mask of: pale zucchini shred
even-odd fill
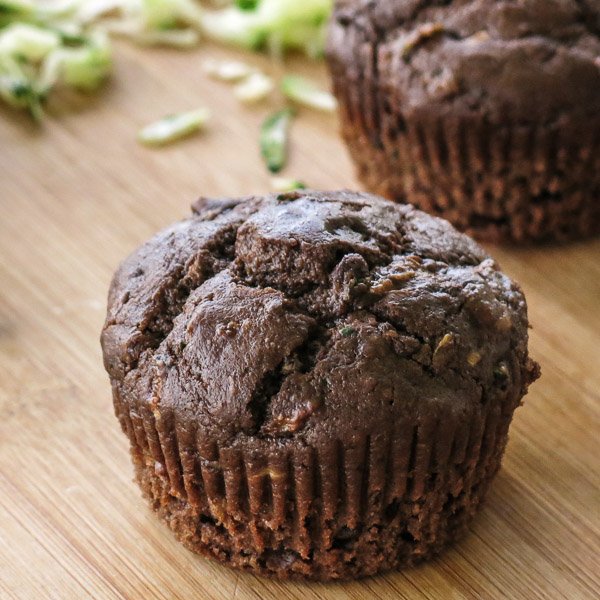
[[[330,93],[318,88],[314,82],[303,77],[292,75],[288,75],[283,78],[281,82],[281,90],[285,97],[299,104],[324,112],[332,113],[336,111],[337,107],[337,102],[334,96]]]
[[[200,28],[202,23],[203,12],[200,6],[193,0],[142,0],[142,15],[146,28],[150,30],[156,30],[175,29],[182,26],[192,26]]]
[[[28,110],[37,121],[43,116],[42,103],[54,87],[60,84],[82,90],[91,91],[97,88],[109,74],[112,65],[110,45],[107,36],[97,31],[84,32],[74,21],[62,21],[76,9],[74,1],[51,4],[32,5],[12,2],[10,13],[7,8],[7,3],[0,0],[0,10],[5,17],[17,15],[14,20],[0,26],[0,96],[11,106]],[[21,11],[17,13],[16,4],[21,5]]]
[[[37,79],[40,64],[59,47],[61,43],[59,35],[30,24],[14,22],[0,30],[0,96],[9,106],[19,109],[26,109],[37,122],[43,118],[42,102],[45,96],[45,91]]]
[[[120,13],[123,9],[124,4],[123,0],[88,0],[81,3],[81,5],[77,11],[77,20],[81,23],[86,25],[92,23],[109,15],[115,15]]]
[[[224,61],[210,59],[203,61],[203,70],[211,78],[227,82],[237,82],[246,78],[257,71],[255,68],[241,61]]]
[[[266,49],[276,56],[280,56],[287,50],[301,50],[311,57],[323,55],[326,26],[332,11],[333,0],[257,0],[255,8],[245,8],[235,5],[216,11],[205,11],[202,24],[204,34],[211,39],[254,50]]]
[[[292,178],[282,177],[272,177],[270,181],[271,183],[271,188],[273,191],[282,193],[285,192],[289,192],[297,190],[306,189],[307,186],[300,180]]]
[[[237,99],[244,103],[254,103],[262,101],[272,93],[275,87],[274,83],[271,77],[260,72],[256,72],[251,74],[234,87],[234,94]]]
[[[144,145],[153,146],[162,146],[180,139],[198,131],[203,127],[210,117],[210,112],[205,108],[200,108],[195,110],[167,116],[144,127],[138,134],[138,141]]]
[[[258,0],[244,4],[238,0],[218,10],[205,8],[196,0],[58,0],[43,2],[35,0],[0,0],[0,97],[12,106],[27,109],[38,118],[42,115],[41,105],[53,88],[61,84],[83,90],[92,90],[98,87],[109,74],[112,65],[109,39],[103,33],[124,35],[142,45],[166,45],[182,48],[194,47],[199,41],[201,31],[213,39],[254,50],[265,49],[276,55],[282,55],[289,50],[301,50],[311,57],[322,56],[327,22],[331,14],[333,0]],[[250,67],[231,73],[226,68],[212,76],[238,83],[233,93],[243,102],[256,102],[271,94],[273,84],[270,78],[256,69]],[[326,111],[334,110],[335,106],[330,95],[315,89],[288,91],[288,97],[294,101]]]
[[[43,96],[32,84],[26,77],[20,74],[8,74],[5,72],[0,75],[0,97],[10,106],[14,108],[28,110],[35,121],[40,121],[43,116],[43,110],[41,104]]]
[[[15,22],[4,29],[0,31],[0,56],[5,56],[9,55],[18,57],[20,62],[31,62],[36,63],[44,59],[47,55],[61,46],[61,38],[59,34],[54,31],[41,28],[32,24]]]
[[[90,92],[98,88],[109,75],[112,67],[112,61],[109,42],[107,36],[100,32],[95,32],[88,40],[87,44],[76,47],[62,47],[51,53],[43,63],[38,81],[41,88],[47,93],[59,82],[79,90]]]
[[[92,91],[100,86],[108,75],[112,67],[111,53],[108,38],[105,34],[98,32],[89,38],[89,42],[81,47],[71,48],[64,48],[60,51],[62,59],[62,79],[65,84],[81,90]]]
[[[88,24],[93,23],[112,34],[125,36],[142,45],[164,45],[182,48],[188,48],[197,45],[200,39],[200,32],[203,10],[194,0],[89,0],[80,7],[77,16],[80,22]]]

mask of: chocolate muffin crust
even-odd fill
[[[527,315],[523,293],[476,244],[446,223],[407,206],[395,205],[368,194],[311,192],[196,202],[192,217],[165,230],[131,255],[114,276],[102,341],[105,364],[111,378],[116,414],[130,439],[137,479],[153,507],[190,549],[269,576],[327,579],[355,577],[412,564],[435,553],[464,531],[499,466],[512,414],[539,371],[527,354]]]
[[[600,232],[600,3],[587,0],[407,0],[402,2],[359,0],[337,2],[328,45],[328,59],[342,114],[342,130],[363,181],[369,188],[390,198],[413,203],[433,214],[444,216],[461,229],[490,241],[513,239],[520,241],[573,238]]]

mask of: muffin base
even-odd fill
[[[465,533],[500,466],[512,413],[501,412],[499,405],[478,407],[466,420],[449,417],[416,425],[397,422],[389,432],[372,433],[346,447],[339,439],[318,448],[305,447],[259,452],[232,448],[220,449],[193,432],[179,430],[164,414],[156,421],[149,410],[119,412],[122,424],[131,441],[137,481],[152,508],[188,549],[232,567],[271,577],[320,580],[356,579],[390,570],[409,567],[434,556]]]
[[[315,548],[307,559],[303,559],[297,551],[287,546],[291,533],[285,529],[273,533],[271,540],[273,547],[257,553],[249,541],[247,546],[243,541],[251,539],[252,533],[248,527],[240,527],[237,533],[238,540],[234,541],[224,525],[217,523],[213,517],[196,512],[190,505],[170,494],[165,480],[154,474],[138,472],[137,481],[153,509],[174,533],[176,538],[188,549],[202,556],[214,559],[227,566],[260,575],[280,579],[304,579],[321,581],[357,579],[388,571],[412,567],[441,553],[445,548],[465,535],[469,525],[485,495],[497,468],[490,473],[464,501],[451,502],[447,507],[434,514],[439,522],[434,541],[418,543],[407,531],[403,521],[419,514],[424,519],[432,519],[428,505],[417,502],[405,502],[398,505],[398,513],[407,517],[360,527],[356,530],[356,541],[336,540],[330,549]]]
[[[407,128],[407,132],[398,138],[393,149],[378,150],[352,126],[344,128],[344,136],[358,170],[358,176],[369,190],[393,200],[410,203],[429,213],[449,220],[455,227],[480,240],[490,242],[565,241],[597,235],[600,231],[600,166],[596,164],[598,143],[569,149],[555,149],[552,143],[535,145],[535,140],[543,135],[529,129],[498,129],[494,134],[485,125],[423,126],[416,124]]]
[[[342,99],[342,133],[357,168],[359,178],[369,191],[399,202],[407,202],[431,214],[447,219],[460,230],[480,240],[496,243],[510,241],[521,243],[551,241],[566,241],[600,234],[600,139],[593,122],[587,132],[573,132],[558,125],[545,128],[518,125],[494,126],[478,116],[459,118],[441,117],[437,119],[383,113],[378,131],[365,127]]]

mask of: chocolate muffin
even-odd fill
[[[189,549],[232,566],[271,576],[321,579],[355,578],[410,565],[435,554],[466,531],[500,465],[511,418],[539,369],[528,357],[526,302],[520,289],[479,246],[444,221],[364,193],[304,191],[272,196],[197,201],[191,217],[170,227],[136,250],[120,267],[111,286],[102,343],[105,365],[111,380],[116,414],[130,442],[137,480],[151,506]]]
[[[523,242],[580,238],[600,232],[600,2],[596,0],[380,0],[338,0],[330,31],[328,60],[341,112],[342,130],[362,182],[371,190],[399,202],[410,202],[430,213],[448,218],[456,227],[483,240]]]

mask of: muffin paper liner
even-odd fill
[[[565,240],[600,233],[600,124],[591,121],[588,130],[577,131],[557,123],[544,127],[511,123],[496,127],[482,116],[432,116],[394,112],[384,94],[376,91],[369,75],[371,66],[363,66],[366,75],[354,85],[339,80],[334,86],[341,106],[342,130],[361,179],[370,190],[394,200],[411,203],[430,213],[447,219],[460,229],[482,239],[491,241],[512,240],[522,242],[549,239]],[[375,99],[364,101],[366,95]]]
[[[152,505],[185,544],[194,551],[215,557],[226,563],[271,575],[313,577],[319,579],[355,577],[412,564],[437,552],[462,533],[476,511],[500,463],[512,414],[502,414],[499,406],[479,405],[465,417],[424,418],[416,424],[408,419],[394,422],[387,431],[373,431],[350,441],[329,440],[315,447],[264,441],[264,452],[233,447],[222,448],[213,440],[205,439],[200,430],[180,427],[166,411],[153,411],[147,406],[130,410],[115,392],[115,408],[123,428],[129,438],[138,481]]]

